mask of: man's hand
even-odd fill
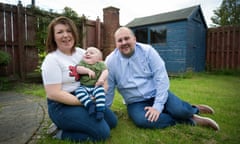
[[[145,107],[144,109],[146,112],[145,116],[148,120],[148,121],[152,122],[156,122],[158,119],[160,115],[160,112],[154,108],[149,106]]]

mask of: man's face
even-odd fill
[[[125,28],[120,28],[115,34],[115,40],[116,46],[122,54],[123,56],[128,57],[132,56],[132,55],[134,52],[136,42],[136,38],[135,37],[131,32],[131,31]]]

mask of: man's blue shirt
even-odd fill
[[[153,106],[155,108],[159,111],[162,112],[168,96],[169,83],[169,79],[166,70],[164,62],[157,52],[152,46],[140,43],[136,43],[135,50],[134,54],[130,58],[123,57],[119,50],[116,48],[106,59],[106,64],[108,68],[109,72],[108,79],[108,90],[106,94],[106,102],[107,106],[111,106],[114,96],[114,91],[116,87],[119,92],[123,97],[127,105],[136,102],[144,101],[147,99],[155,97],[155,100]]]

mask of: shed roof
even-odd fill
[[[173,21],[177,21],[187,19],[196,9],[200,9],[200,5],[195,5],[197,6],[194,6],[178,10],[164,13],[144,17],[136,18],[130,22],[125,26],[129,27],[133,27],[146,25],[160,23],[164,23]]]

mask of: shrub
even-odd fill
[[[0,64],[1,66],[5,66],[8,65],[11,59],[10,55],[6,52],[1,50],[0,51]]]
[[[0,91],[3,91],[12,90],[12,86],[8,77],[0,77]]]

